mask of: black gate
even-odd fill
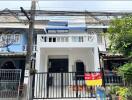
[[[50,98],[48,99],[58,98],[56,99],[63,98],[95,98],[96,96],[96,87],[94,86],[89,87],[85,85],[85,80],[81,77],[85,77],[83,75],[79,75],[75,72],[59,73],[52,73],[44,72],[42,73],[36,73],[35,76],[34,80],[35,83],[33,88],[34,92],[33,96],[35,96],[32,98],[37,99],[45,99]]]
[[[101,87],[99,86],[86,86],[84,78],[84,75],[80,74],[79,74],[76,72],[56,73],[43,72],[41,73],[35,73],[34,77],[33,92],[33,98],[36,99],[51,99],[68,98],[95,98],[96,96],[96,91],[97,87]],[[123,82],[121,77],[116,75],[104,75],[104,79],[105,85],[122,85]],[[86,72],[89,73],[91,72]],[[95,71],[94,73],[96,73]]]

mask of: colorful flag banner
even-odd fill
[[[96,72],[98,73],[85,73],[84,77],[86,85],[89,86],[95,86],[100,85],[101,87],[102,83],[102,76],[100,72]]]

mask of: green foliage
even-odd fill
[[[128,89],[128,91],[127,96],[131,96],[132,98],[132,87],[131,85]]]
[[[114,94],[122,97],[122,100],[127,100],[128,92],[129,91],[128,88],[119,86],[110,86],[110,94]]]
[[[124,66],[119,67],[118,72],[119,74],[123,76],[125,81],[128,82],[132,82],[132,60],[131,62],[132,54],[132,16],[125,16],[123,17],[114,19],[113,21],[112,19],[110,26],[108,30],[108,37],[110,40],[110,44],[109,48],[112,52],[117,53],[121,53],[127,57],[129,57],[130,58],[129,63],[122,65]],[[122,99],[125,100],[127,100],[127,96],[132,96],[132,83],[130,83],[130,86],[126,87],[112,87],[111,89],[111,93],[115,93],[123,97]]]
[[[116,52],[121,53],[127,56],[132,57],[132,16],[126,16],[122,18],[119,18],[112,20],[110,26],[108,30],[108,36],[111,42],[110,43],[110,49],[112,52]]]
[[[125,80],[129,82],[130,81],[132,81],[132,63],[127,63],[122,66],[120,68],[119,66],[118,73],[119,74],[124,77]]]
[[[124,87],[119,87],[119,88],[116,93],[123,98],[121,99],[123,100],[127,100],[127,98],[128,88]]]
[[[110,86],[110,92],[109,90],[110,94],[116,94],[116,93],[119,88],[119,86]]]

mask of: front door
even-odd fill
[[[48,71],[51,73],[55,73],[64,72],[68,72],[68,59],[64,58],[65,59],[49,59],[49,67]]]
[[[49,74],[48,78],[47,82],[48,80],[48,85],[50,86],[54,85],[61,86],[61,84],[65,84],[68,82],[62,83],[63,81],[62,82],[63,78],[62,73],[67,73],[68,71],[68,58],[51,58],[49,59],[48,70]]]
[[[84,71],[85,73],[84,63],[82,62],[76,62],[76,73],[77,77],[76,75],[77,80],[83,80],[84,78]]]

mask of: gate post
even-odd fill
[[[34,92],[35,88],[34,90],[35,86],[35,73],[33,73],[32,76],[33,77],[32,84],[32,98],[34,98]]]
[[[47,72],[47,99],[49,96],[49,72]]]
[[[30,85],[29,82],[30,84],[29,80],[30,82],[30,71],[26,69],[25,71],[24,80],[24,85],[25,83],[27,87],[26,90],[25,100],[28,100],[30,95],[29,96],[30,87],[29,89]]]
[[[33,100],[33,92],[32,94],[33,90],[33,76],[30,72],[29,81],[29,85],[28,83],[29,89],[28,93],[29,91],[29,100]]]
[[[75,80],[76,88],[76,98],[78,98],[78,84],[77,79],[78,75],[77,77],[77,72],[75,72],[75,76],[76,76]]]
[[[63,98],[63,72],[61,72],[61,98]]]

